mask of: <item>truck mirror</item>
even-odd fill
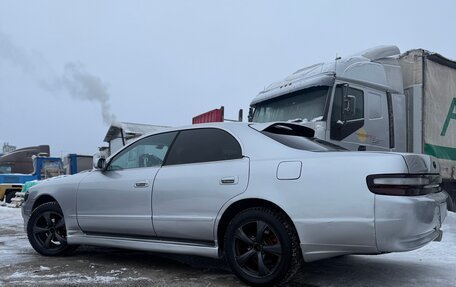
[[[355,115],[356,100],[356,97],[352,95],[345,95],[343,99],[343,111],[344,119],[345,119],[347,115],[349,119]]]

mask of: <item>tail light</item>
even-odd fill
[[[440,185],[442,181],[440,174],[380,174],[378,175],[370,175],[366,178],[368,187],[371,192],[382,195],[405,196],[416,196],[439,192],[441,189]]]

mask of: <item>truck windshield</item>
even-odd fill
[[[44,179],[53,177],[64,174],[64,172],[63,165],[61,161],[43,161],[42,167],[40,173],[41,171],[41,178]]]
[[[310,121],[323,118],[325,111],[326,102],[328,97],[330,87],[324,86],[319,87],[314,87],[294,92],[274,99],[255,104],[255,111],[253,117],[253,122],[293,121]]]

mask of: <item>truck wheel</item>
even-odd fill
[[[297,235],[291,224],[282,213],[276,212],[269,208],[249,208],[235,216],[228,226],[225,235],[225,253],[227,260],[233,271],[242,281],[255,286],[267,286],[284,283],[290,280],[293,275],[297,272],[302,264],[302,256]]]
[[[56,202],[48,202],[50,203],[45,203],[36,208],[32,213],[27,225],[27,235],[30,243],[35,250],[39,253],[46,256],[56,256],[65,255],[76,249],[76,247],[68,245],[66,239],[66,228],[63,214],[59,206]]]
[[[5,199],[5,203],[11,203],[11,199],[14,198],[15,194],[16,191],[14,190],[7,190],[6,192]]]

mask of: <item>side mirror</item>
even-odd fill
[[[106,164],[106,159],[100,155],[95,155],[93,158],[93,168],[97,170],[100,170],[105,168]]]

